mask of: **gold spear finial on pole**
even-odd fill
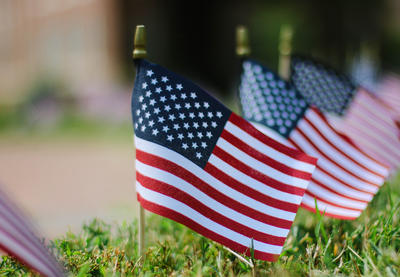
[[[280,76],[284,79],[288,80],[290,76],[290,61],[292,49],[292,44],[293,30],[291,25],[283,25],[280,30],[279,57],[279,62],[278,71]]]
[[[137,25],[136,27],[134,39],[133,60],[146,58],[147,54],[146,45],[146,29],[144,25]],[[139,239],[139,253],[142,257],[145,253],[145,211],[142,205],[139,203]]]
[[[134,40],[133,59],[140,59],[145,58],[147,57],[146,42],[146,29],[144,25],[137,25],[136,28]]]
[[[239,25],[236,29],[236,54],[240,57],[245,57],[249,56],[251,52],[249,44],[249,37],[247,28],[245,26]]]

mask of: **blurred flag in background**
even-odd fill
[[[239,91],[244,117],[255,124],[259,129],[268,134],[275,133],[282,141],[318,158],[317,168],[312,176],[311,182],[306,191],[302,203],[303,207],[315,212],[315,199],[317,200],[318,208],[328,216],[344,219],[355,219],[360,215],[384,181],[389,169],[375,160],[359,149],[346,137],[335,130],[318,109],[309,105],[306,100],[288,83],[265,67],[252,60],[244,60],[243,65],[243,71]]]
[[[35,270],[44,276],[55,277],[64,276],[54,257],[49,252],[39,239],[33,232],[33,228],[27,219],[22,214],[22,213],[6,195],[4,191],[0,190],[0,249],[19,260],[27,266]]]
[[[397,126],[398,126],[400,130],[400,76],[392,74],[391,75],[385,76],[381,82],[379,83],[377,92],[376,96],[385,104]]]
[[[397,169],[400,165],[400,142],[398,136],[398,128],[392,118],[386,106],[382,103],[371,93],[362,87],[358,87],[349,80],[347,76],[338,72],[326,65],[308,58],[297,56],[292,58],[291,71],[291,79],[295,87],[306,100],[309,103],[315,105],[326,114],[334,126],[348,136],[367,153],[378,160],[390,166],[393,171]]]

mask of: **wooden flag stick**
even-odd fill
[[[134,40],[133,59],[135,59],[133,60],[146,58],[147,54],[146,47],[146,30],[144,25],[137,25],[136,28]],[[139,252],[142,257],[145,253],[145,211],[141,204],[139,202]]]
[[[223,246],[224,249],[228,251],[234,255],[240,260],[252,268],[254,267],[254,265],[251,260],[249,261],[234,251],[229,248],[225,246]]]
[[[247,28],[245,26],[239,25],[236,29],[236,52],[237,56],[243,59],[249,56],[251,52],[249,41],[249,36]],[[256,269],[254,264],[250,259],[250,262],[248,261],[240,255],[227,247],[224,246],[224,250],[225,249],[230,252],[243,262],[247,264],[251,267],[252,273],[252,277],[256,277]]]
[[[243,58],[249,56],[251,52],[250,46],[249,43],[249,37],[247,28],[245,26],[239,25],[236,29],[236,53],[239,57]]]
[[[283,25],[281,28],[280,32],[279,53],[279,63],[278,70],[280,77],[286,80],[288,80],[290,76],[290,62],[292,47],[292,42],[293,30],[291,26],[289,25]]]

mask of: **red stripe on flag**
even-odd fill
[[[354,112],[350,115],[354,117],[354,122],[356,122],[361,125],[366,127],[370,129],[368,130],[382,135],[381,138],[388,142],[390,144],[398,144],[400,141],[398,140],[396,130],[397,132],[397,127],[391,128],[393,127],[384,128],[386,129],[385,132],[391,132],[389,134],[387,133],[383,133],[384,131],[383,131],[375,126],[379,125],[383,125],[385,123],[381,120],[372,120],[375,122],[371,122],[365,119],[365,115],[361,115],[358,113]],[[392,154],[400,155],[400,152],[396,152]],[[373,117],[373,115],[370,116]]]
[[[316,164],[317,160],[316,158],[309,156],[303,152],[293,148],[291,148],[280,143],[262,133],[244,119],[232,112],[231,117],[230,115],[229,121],[234,124],[241,129],[260,141],[269,146],[277,150],[282,153],[283,153],[300,161],[312,164]]]
[[[286,220],[274,217],[260,212],[247,206],[236,200],[231,198],[217,190],[185,169],[170,161],[137,149],[136,152],[136,159],[146,164],[168,172],[184,180],[212,198],[230,208],[259,221],[276,227],[289,229],[292,223],[291,221]]]
[[[23,222],[17,222],[21,225],[16,225],[13,219],[18,219],[18,216],[8,207],[2,205],[5,210],[0,210],[0,217],[6,221],[10,224],[14,231],[10,236],[14,238],[21,246],[21,244],[32,254],[36,253],[36,257],[45,265],[50,268],[53,266],[49,263],[47,255],[48,255],[43,245],[39,244],[38,238],[34,237],[32,233],[27,229],[29,227]],[[4,211],[8,211],[14,218],[9,220],[9,215],[5,214],[4,215]],[[0,226],[1,232],[10,234]],[[14,235],[18,234],[23,240],[19,239]],[[42,257],[45,256],[46,258]]]
[[[360,142],[360,147],[365,149],[365,151],[369,151],[384,162],[391,165],[392,168],[397,168],[399,163],[399,158],[393,155],[393,149],[388,148],[387,149],[388,145],[385,141],[372,136],[368,133],[370,132],[365,129],[371,130],[368,126],[364,126],[364,128],[360,128],[359,122],[349,122],[344,124],[348,125],[341,128],[348,129],[349,135],[351,133],[355,141],[357,141],[356,133],[359,136],[363,136],[367,142]],[[377,146],[379,150],[372,148],[369,144]],[[389,159],[388,157],[392,157]]]
[[[338,134],[346,141],[357,150],[363,153],[363,155],[372,161],[381,166],[386,168],[389,172],[390,167],[388,164],[383,162],[379,160],[363,150],[352,138],[345,134],[341,131],[333,129],[337,134]],[[385,178],[386,178],[386,176],[382,176]]]
[[[250,257],[250,248],[237,243],[208,229],[195,222],[189,218],[179,213],[174,210],[170,209],[149,201],[143,198],[138,194],[137,196],[142,206],[149,211],[168,218],[184,225],[188,227],[198,233],[204,236],[217,242],[227,246],[233,250],[239,253],[243,253]],[[278,259],[279,255],[254,250],[254,258],[269,261],[275,261]]]
[[[247,154],[261,162],[287,175],[288,175],[306,180],[309,180],[311,177],[311,173],[306,172],[294,169],[275,160],[261,153],[233,135],[229,131],[224,130],[221,135],[221,137],[228,141],[228,142]]]
[[[364,209],[359,209],[346,206],[338,204],[338,203],[330,201],[311,192],[312,191],[307,190],[307,194],[312,197],[315,198],[320,201],[326,203],[330,205],[344,209],[353,211],[362,212],[363,210]]]
[[[40,273],[46,276],[48,272],[45,272],[39,269],[38,265],[34,263],[27,258],[27,254],[36,258],[39,259],[42,264],[43,267],[45,267],[55,275],[52,276],[58,276],[52,267],[50,267],[47,263],[42,257],[43,253],[39,253],[38,254],[37,249],[31,249],[30,244],[32,242],[24,242],[15,237],[12,233],[8,232],[0,227],[0,233],[4,234],[11,240],[22,248],[27,253],[25,254],[18,253],[11,248],[7,247],[7,248],[3,246],[2,244],[0,248],[10,255],[15,257],[18,260],[22,261],[24,264]]]
[[[254,199],[260,202],[269,206],[290,212],[296,213],[298,209],[299,205],[294,204],[283,201],[270,197],[269,196],[251,188],[251,187],[245,185],[230,176],[210,163],[207,163],[204,169],[207,172],[225,184],[245,195]]]
[[[319,181],[314,178],[312,178],[312,182],[317,185],[329,191],[342,197],[346,198],[350,200],[356,201],[364,203],[369,203],[369,201],[356,198],[350,196],[346,194],[340,192],[327,186],[323,183]],[[315,170],[319,170],[321,169],[317,169]],[[327,174],[329,173],[324,172]]]
[[[386,177],[374,171],[360,163],[354,159],[345,152],[335,145],[332,141],[327,138],[326,139],[323,133],[319,130],[309,118],[305,117],[304,120],[310,124],[314,131],[318,133],[318,135],[324,138],[325,138],[325,142],[335,149],[354,163],[373,174],[382,178]],[[319,112],[315,111],[319,116],[321,120],[325,123],[325,126],[342,139],[346,141],[349,141],[344,135],[339,133],[331,127],[331,126],[328,122],[325,117],[321,116]]]
[[[354,187],[348,184],[335,176],[335,175],[330,172],[323,169],[319,166],[317,164],[316,171],[319,170],[323,172],[332,178],[339,182],[343,185],[347,187],[355,190],[358,191],[365,193],[371,194],[370,192],[366,192],[357,188]],[[292,144],[300,149],[301,149],[293,140],[289,140]],[[312,181],[314,181],[314,179],[312,176]],[[333,192],[337,193],[336,191]]]
[[[258,181],[270,187],[274,188],[283,192],[294,194],[300,196],[304,194],[305,189],[288,185],[278,181],[258,171],[253,168],[248,166],[231,155],[216,145],[213,151],[213,154],[223,160],[227,163],[234,167],[238,170]]]
[[[175,199],[185,204],[211,220],[223,226],[247,237],[252,237],[257,240],[272,245],[283,246],[286,237],[279,237],[264,233],[241,224],[234,220],[230,219],[223,215],[218,213],[194,198],[189,194],[170,185],[140,174],[140,172],[136,172],[136,178],[142,186]]]
[[[35,236],[26,220],[18,213],[17,214],[18,209],[1,190],[0,193],[0,218],[8,223],[13,231],[12,233],[5,230],[4,226],[0,226],[0,233],[4,234],[11,239],[12,239],[26,251],[30,255],[35,257],[43,264],[41,265],[54,274],[51,276],[61,276],[61,272],[56,262],[51,255],[47,251],[46,247],[39,242],[39,238]],[[15,255],[16,258],[21,260],[28,266],[45,275],[46,273],[38,269],[38,265],[28,261],[23,255]],[[16,253],[13,250],[0,244],[0,248],[2,248],[8,253]]]
[[[325,212],[320,210],[320,213],[325,215],[325,216],[339,219],[346,220],[354,220],[358,217],[349,216],[345,216],[332,213],[328,212]],[[310,211],[314,213],[316,213],[316,211],[315,207],[312,207],[308,205],[303,202],[301,203],[301,207]]]
[[[362,178],[355,174],[351,171],[345,168],[339,163],[334,160],[329,156],[328,156],[326,152],[320,149],[301,129],[297,127],[296,129],[302,136],[307,142],[310,145],[317,151],[319,155],[323,157],[335,165],[341,170],[345,172],[349,175],[363,182],[371,185],[376,187],[380,187],[380,186],[376,184]],[[370,192],[359,189],[358,189],[350,184],[347,185],[355,189],[368,193],[370,193]],[[335,172],[331,172],[332,175]]]

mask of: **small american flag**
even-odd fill
[[[27,266],[35,270],[44,276],[54,277],[59,276],[64,276],[59,266],[53,256],[48,252],[46,248],[35,235],[33,232],[33,228],[26,218],[22,214],[20,210],[15,205],[6,195],[4,191],[0,190],[0,249],[19,260]]]
[[[246,121],[232,112],[219,102],[193,83],[155,64],[140,59],[138,63],[137,74],[132,100],[132,112],[135,135],[136,155],[136,187],[138,200],[145,209],[174,220],[185,225],[199,233],[234,250],[249,255],[253,240],[255,258],[270,261],[275,260],[280,253],[316,164],[316,159],[282,144],[264,135]]]
[[[265,133],[274,133],[279,135],[282,141],[318,158],[317,168],[312,175],[311,182],[306,191],[302,203],[303,207],[315,212],[315,198],[319,208],[328,216],[344,219],[354,219],[359,216],[382,184],[388,172],[388,168],[373,159],[352,144],[349,139],[335,130],[317,108],[309,106],[304,98],[289,84],[265,67],[252,60],[244,60],[243,69],[239,91],[244,117],[255,124]]]
[[[315,105],[324,112],[329,114],[329,120],[340,130],[347,135],[361,148],[367,153],[378,160],[390,166],[392,171],[396,170],[400,165],[400,141],[398,137],[398,129],[386,107],[372,94],[362,87],[357,87],[344,75],[319,62],[301,57],[294,57],[292,60],[292,73],[291,78],[294,85],[302,95],[306,98],[307,102]]]
[[[397,126],[400,128],[400,77],[394,74],[391,74],[384,77],[382,81],[378,85],[376,97],[386,106]]]

